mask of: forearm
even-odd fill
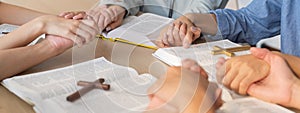
[[[190,14],[185,14],[186,17],[197,26],[201,28],[201,32],[205,34],[214,35],[216,34],[218,30],[217,27],[216,16],[213,14],[204,14],[192,13],[188,13]]]
[[[28,9],[17,6],[12,5],[0,2],[0,23],[7,23],[17,25],[21,25],[39,16],[47,14],[45,13],[44,13]]]
[[[47,59],[57,55],[58,54],[59,54],[53,46],[46,40],[34,46],[28,46],[14,49],[0,50],[0,80],[2,80],[5,78],[10,77],[19,73],[33,66],[46,60]]]
[[[12,32],[6,35],[1,38],[0,39],[0,50],[3,49],[8,49],[17,47],[21,47],[25,46],[29,43],[35,39],[43,33],[42,29],[43,27],[43,23],[37,19],[30,21],[29,23],[25,24]]]

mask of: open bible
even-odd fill
[[[207,73],[209,77],[209,81],[217,83],[216,72],[216,63],[220,57],[230,58],[224,54],[217,55],[213,55],[212,52],[215,46],[218,46],[222,48],[230,48],[241,47],[242,45],[234,43],[228,40],[221,40],[219,41],[210,42],[199,44],[193,45],[188,49],[181,47],[161,48],[156,51],[153,55],[162,61],[171,66],[181,66],[181,61],[185,59],[192,59],[196,61]],[[244,96],[239,95],[223,86],[222,84],[218,84],[222,90],[222,99],[225,103],[222,106],[217,113],[251,113],[255,112],[266,113],[292,113],[292,111],[278,105],[262,101],[252,97]],[[240,51],[233,53],[237,56],[250,54],[249,49],[244,51]]]
[[[34,106],[34,110],[39,113],[86,113],[91,112],[100,113],[127,113],[142,112],[147,106],[149,102],[147,93],[147,89],[156,81],[156,78],[149,74],[145,74],[139,75],[134,69],[113,64],[102,57],[97,59],[92,60],[71,66],[66,67],[43,72],[14,77],[4,80],[2,83],[6,88],[27,102]],[[105,91],[100,89],[94,89],[83,96],[74,102],[68,102],[66,99],[67,96],[73,93],[82,87],[76,85],[77,81],[94,81],[99,78],[105,78],[105,83],[110,84],[111,87],[109,91]]]
[[[216,73],[215,66],[218,60],[218,58],[223,57],[228,58],[228,56],[222,54],[218,55],[212,55],[211,53],[214,47],[214,46],[218,46],[222,48],[240,47],[241,45],[232,42],[228,40],[221,40],[219,41],[210,42],[194,45],[193,45],[189,48],[188,49],[181,47],[161,48],[156,51],[153,55],[160,60],[171,66],[181,66],[181,61],[185,59],[192,59],[198,62],[199,66],[200,64],[210,76],[210,79],[214,81],[216,80],[215,73]],[[244,51],[234,52],[236,56],[249,54],[248,50]]]
[[[123,24],[123,25],[107,33],[102,34],[107,38],[111,38],[109,39],[114,40],[136,45],[141,46],[145,45],[145,47],[149,46],[156,47],[155,42],[155,41],[160,34],[160,31],[167,25],[173,21],[173,19],[153,14],[149,13],[145,13],[141,15],[137,17],[138,16],[131,16],[126,19]]]

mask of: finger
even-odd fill
[[[164,36],[162,40],[162,41],[164,45],[164,47],[169,47],[170,45],[168,41],[168,36],[165,32],[164,35]]]
[[[105,17],[102,15],[100,15],[98,22],[98,27],[100,32],[102,32],[104,29],[105,28],[104,23]]]
[[[217,77],[216,75],[217,81],[219,84],[224,84],[222,83],[224,78],[224,77],[226,73],[226,66],[227,65],[223,64],[218,68],[217,69],[217,75],[216,73]]]
[[[247,76],[243,73],[236,73],[236,75],[235,75],[233,80],[232,81],[230,85],[230,88],[236,92],[241,94],[244,95],[247,93],[245,92],[243,92],[241,91],[246,89],[247,91],[248,86],[247,88],[245,87],[240,87],[241,81],[242,81],[244,77],[245,77]],[[240,90],[241,89],[243,90]]]
[[[256,82],[256,80],[254,80],[252,76],[246,76],[240,83],[239,93],[243,95],[246,95],[247,93],[248,88],[249,90],[250,85]]]
[[[168,30],[167,35],[168,35],[168,39],[167,40],[169,45],[173,45],[174,43],[173,31],[174,29],[174,23],[171,23]]]
[[[63,25],[63,26],[55,28],[56,31],[61,31],[57,33],[49,33],[52,34],[57,35],[63,37],[65,37],[73,41],[76,45],[81,46],[83,42],[83,40],[79,37],[77,36],[76,32],[78,28],[79,24],[80,26],[80,21],[76,20],[65,20],[64,24]]]
[[[117,21],[110,24],[106,27],[106,31],[109,31],[118,27],[122,24],[122,23],[121,19],[120,21]]]
[[[193,31],[192,33],[190,29],[188,29],[185,37],[184,36],[183,44],[182,44],[184,48],[189,48],[191,44],[193,41]]]
[[[96,31],[99,31],[99,29],[95,21],[91,19],[90,18],[89,16],[87,19],[82,21],[83,23],[87,25],[93,29],[92,31],[97,33],[95,33],[95,34],[99,33]]]
[[[104,26],[102,27],[106,28],[108,24],[109,25],[112,21],[112,20],[111,16],[108,11],[108,9],[102,11],[102,15],[105,17],[104,20],[104,25],[103,23]]]
[[[86,19],[87,18],[87,14],[84,12],[80,12],[76,14],[73,18],[73,19],[77,20],[82,19]]]
[[[223,104],[222,97],[221,99],[222,95],[221,97],[222,93],[222,89],[218,88],[217,89],[215,93],[215,98],[217,99],[215,104],[217,107],[218,108],[222,106]]]
[[[236,74],[238,74],[238,70],[234,69],[230,69],[232,68],[231,65],[232,62],[228,61],[225,63],[225,72],[224,70],[225,74],[225,75],[222,81],[223,84],[229,88],[230,88],[230,85],[234,79]]]
[[[179,34],[180,31],[179,30],[182,24],[182,22],[177,22],[174,27],[173,31],[174,43],[173,42],[174,46],[178,46],[182,44],[182,42],[180,36],[180,32]]]
[[[217,64],[216,63],[216,67],[217,71],[223,64],[224,66],[224,64],[226,61],[224,57],[220,57],[222,58],[219,58]]]
[[[65,15],[64,18],[68,19],[72,19],[75,15],[74,13],[69,13]]]
[[[64,12],[60,14],[59,15],[59,16],[65,18],[65,16],[71,14],[73,12]]]
[[[83,45],[84,44],[91,42],[94,38],[95,40],[96,33],[97,35],[97,30],[87,24],[91,24],[93,22],[86,20],[82,21],[83,24],[80,25],[79,28],[76,33],[81,39],[82,37],[84,41]]]
[[[180,28],[180,37],[181,41],[183,41],[185,36],[186,36],[187,28],[187,24],[185,23],[183,23]]]
[[[195,65],[199,65],[198,64],[195,60],[190,59],[186,59],[182,61],[182,67],[188,69],[193,66]]]
[[[222,82],[224,86],[225,84],[225,86],[230,89],[237,90],[232,88],[236,88],[231,86],[231,85],[233,81],[238,73],[238,71],[234,70],[230,70],[230,71],[226,73],[224,77]]]
[[[193,36],[193,41],[199,38],[201,34],[201,29],[199,27],[195,27],[193,26],[192,25],[191,30],[193,32],[194,38]]]
[[[250,50],[251,54],[256,57],[260,59],[264,59],[266,55],[266,54],[270,51],[266,49],[256,48],[252,47]]]
[[[112,22],[115,21],[116,21],[116,18],[117,16],[115,12],[116,11],[112,11],[115,9],[108,8],[108,10],[107,11],[109,15]]]

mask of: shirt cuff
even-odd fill
[[[230,29],[226,13],[225,12],[224,13],[222,9],[217,9],[219,10],[212,10],[208,12],[211,14],[215,14],[216,16],[217,25],[218,29],[217,34],[216,33],[217,38],[227,39],[230,34]]]

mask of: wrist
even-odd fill
[[[298,78],[295,83],[294,81],[294,83],[292,87],[292,92],[291,99],[289,105],[290,107],[294,107],[295,108],[300,109],[300,81]]]
[[[46,30],[46,25],[47,21],[46,23],[44,17],[45,19],[45,16],[41,16],[36,18],[31,22],[33,22],[35,29],[39,31],[36,31],[40,34],[42,34],[46,33],[47,29]]]

